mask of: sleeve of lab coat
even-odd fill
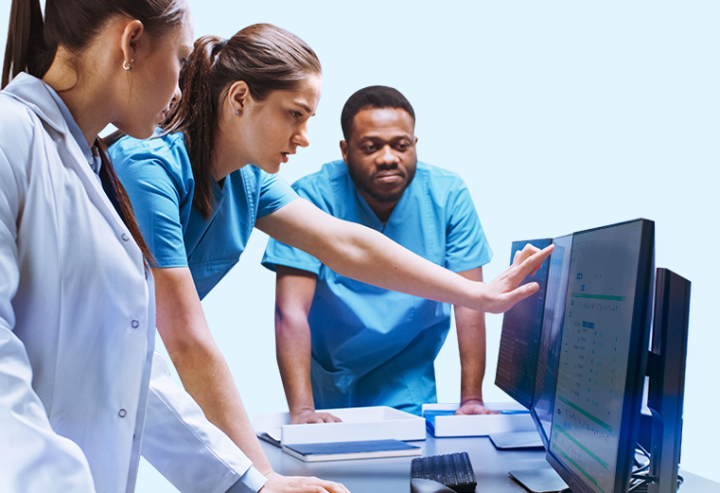
[[[17,243],[18,226],[24,207],[26,180],[22,163],[36,156],[43,156],[45,152],[40,139],[31,139],[32,125],[23,126],[6,120],[0,127],[4,143],[12,143],[12,146],[0,146],[0,462],[2,469],[0,476],[0,491],[95,492],[89,465],[79,446],[70,440],[56,434],[52,429],[42,402],[32,387],[32,370],[25,346],[13,331],[15,324],[13,302],[20,280],[19,257]]]
[[[225,434],[207,420],[203,412],[191,396],[171,381],[165,359],[158,353],[154,353],[152,372],[141,454],[167,479],[181,492],[202,491],[212,493],[224,493],[235,484],[233,491],[256,492],[264,485],[266,478],[252,466],[252,462],[241,451]]]

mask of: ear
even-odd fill
[[[417,145],[418,139],[418,137],[415,137],[415,145]]]
[[[230,87],[227,93],[226,100],[226,105],[229,111],[237,115],[242,115],[247,109],[249,104],[252,100],[248,84],[244,81],[235,81]]]
[[[131,67],[137,55],[139,40],[144,36],[144,25],[138,20],[135,19],[128,22],[124,27],[121,40],[121,49],[123,53],[123,61],[124,67]]]
[[[347,164],[348,162],[348,145],[346,141],[342,140],[340,142],[340,146],[342,157],[345,163]]]

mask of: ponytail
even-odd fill
[[[47,61],[46,50],[43,41],[44,24],[39,0],[12,0],[5,55],[0,89],[4,88],[18,73],[24,71],[41,79],[49,67]]]
[[[97,148],[102,162],[99,175],[104,190],[121,219],[128,229],[141,250],[147,266],[152,267],[156,266],[155,260],[144,239],[137,224],[132,206],[126,191],[117,176],[110,160],[107,154],[107,148],[102,139],[98,138],[94,143]]]
[[[246,82],[253,100],[264,101],[273,90],[294,90],[304,78],[321,72],[321,66],[317,56],[307,44],[292,33],[271,24],[254,24],[243,29],[227,40],[214,36],[201,37],[196,41],[190,64],[182,69],[180,76],[181,99],[162,127],[165,132],[183,131],[195,182],[193,205],[205,220],[209,219],[213,210],[212,181],[213,151],[218,119],[218,109],[222,99],[231,85],[238,81]]]
[[[193,205],[205,220],[209,219],[213,210],[212,181],[212,165],[215,133],[216,134],[219,95],[218,87],[212,87],[213,66],[221,50],[227,42],[216,36],[203,36],[195,42],[190,64],[184,68],[181,73],[179,86],[182,92],[182,102],[176,105],[174,112],[170,114],[164,129],[168,133],[181,129],[184,133],[186,147],[191,164],[195,183]]]

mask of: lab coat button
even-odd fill
[[[131,323],[132,328],[137,329],[139,327],[139,323],[138,320],[133,320]]]
[[[129,238],[127,234],[123,233],[121,237],[123,240],[124,241],[129,241]]]
[[[120,409],[118,413],[119,417],[123,418],[126,417],[127,413],[128,412],[124,409]]]

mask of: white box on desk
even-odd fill
[[[485,436],[497,433],[529,431],[537,430],[529,412],[510,414],[443,416],[436,416],[434,420],[434,437],[456,437]],[[516,402],[502,402],[500,403],[484,403],[486,408],[496,411],[506,411],[513,412],[527,410]],[[426,411],[455,411],[461,406],[458,404],[424,404],[422,408],[424,417]]]
[[[254,419],[254,428],[256,432],[267,432],[271,434],[280,430],[281,441],[283,445],[392,439],[405,441],[426,439],[425,419],[387,406],[348,408],[338,409],[323,409],[322,412],[328,412],[341,419],[341,423],[320,423],[291,425],[289,413],[277,413],[255,414]]]

